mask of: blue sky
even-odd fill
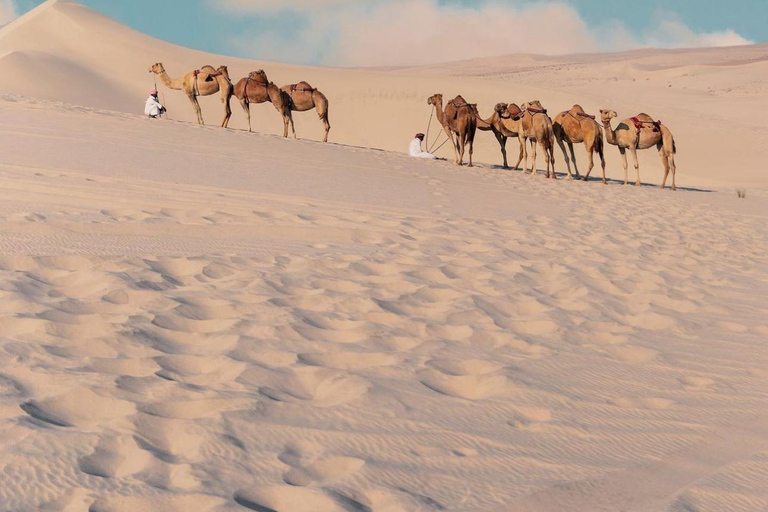
[[[151,35],[182,45],[212,52],[262,59],[310,64],[346,65],[413,64],[433,58],[426,55],[445,54],[444,60],[507,53],[563,53],[630,49],[645,46],[703,46],[768,41],[768,0],[553,0],[252,0],[79,0],[84,4]],[[481,34],[475,44],[462,45],[441,34],[446,27],[466,26],[470,33]],[[43,3],[39,0],[0,0],[15,3],[17,14]]]

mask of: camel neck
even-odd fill
[[[603,120],[603,124],[606,131],[606,141],[610,144],[617,145],[615,135],[615,133],[612,128],[610,119],[609,121]]]
[[[441,101],[438,105],[435,105],[436,112],[436,116],[438,120],[438,121],[441,125],[445,126],[446,122],[445,121],[445,114],[444,116],[443,105]]]
[[[178,79],[172,79],[164,69],[159,75],[160,78],[164,85],[170,89],[178,90],[182,90],[182,80]]]

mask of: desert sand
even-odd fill
[[[207,55],[151,39],[75,3],[61,0],[48,3],[0,30],[0,462],[0,511],[189,511],[327,512],[508,511],[742,512],[768,510],[768,180],[764,171],[768,131],[758,115],[766,96],[767,46],[561,57],[514,56],[408,69],[366,70],[305,68]],[[539,99],[553,114],[578,102],[590,113],[607,106],[627,117],[643,110],[669,124],[678,142],[678,192],[660,191],[661,167],[654,150],[642,155],[644,187],[623,187],[617,149],[608,146],[610,184],[557,181],[501,170],[496,140],[479,132],[476,168],[407,158],[403,153],[413,132],[426,128],[428,95],[437,91],[468,96],[487,115],[496,101]],[[253,106],[256,134],[248,134],[237,102],[230,130],[218,128],[222,112],[218,97],[201,100],[208,127],[192,124],[194,112],[181,93],[165,91],[172,120],[152,121],[139,115],[156,60],[175,76],[205,64],[227,64],[234,80],[262,66],[277,84],[308,80],[331,100],[331,144],[318,143],[322,127],[313,113],[295,115],[301,140],[283,139],[281,117],[268,105]],[[566,170],[558,148],[558,172]]]

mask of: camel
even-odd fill
[[[477,125],[477,118],[475,109],[460,96],[450,101],[443,111],[443,94],[435,94],[428,98],[428,104],[435,108],[438,120],[453,144],[456,164],[462,166],[467,143],[469,147],[469,167],[473,167],[473,146]],[[457,138],[454,140],[454,133]]]
[[[554,169],[555,160],[554,153],[554,135],[552,122],[547,113],[538,100],[534,100],[523,104],[521,121],[522,127],[522,136],[525,141],[531,140],[532,158],[531,174],[537,174],[536,161],[537,155],[536,142],[542,147],[547,165],[547,178],[552,178],[557,179]],[[527,148],[524,143],[525,172],[527,172],[527,159],[528,161]]]
[[[494,112],[491,117],[485,120],[479,117],[477,111],[477,129],[483,131],[492,131],[494,135],[499,143],[503,159],[503,166],[506,170],[509,168],[507,159],[506,144],[508,138],[517,138],[520,140],[519,134],[520,130],[520,119],[516,115],[521,113],[520,108],[515,104],[498,103],[494,108]],[[519,158],[514,168],[518,169],[524,154],[522,140],[520,144]]]
[[[290,108],[286,110],[289,121],[295,137],[295,130],[292,115],[292,111],[303,112],[316,109],[319,117],[323,124],[325,130],[323,142],[327,142],[329,132],[331,128],[328,117],[329,103],[327,97],[318,90],[306,82],[303,81],[296,84],[283,86],[281,90],[287,95],[289,102],[288,104]],[[285,133],[287,137],[287,127]]]
[[[183,91],[187,96],[192,104],[198,119],[198,124],[204,124],[202,113],[197,97],[202,96],[209,96],[221,91],[221,100],[225,108],[225,116],[221,126],[226,128],[232,113],[230,106],[230,100],[233,92],[233,87],[228,75],[227,66],[221,66],[217,69],[207,65],[199,69],[188,73],[179,79],[171,79],[161,63],[157,63],[150,67],[149,71],[159,75],[164,85],[170,89]]]
[[[671,131],[659,121],[655,121],[649,115],[642,113],[633,118],[622,120],[614,131],[611,126],[612,119],[618,116],[614,110],[600,110],[602,122],[605,128],[607,142],[618,147],[621,155],[625,176],[624,184],[628,185],[628,166],[626,152],[628,148],[633,157],[636,174],[636,186],[641,186],[637,150],[644,150],[655,146],[659,152],[664,168],[664,175],[661,187],[664,190],[670,170],[672,174],[672,191],[676,190],[675,176],[676,166],[674,159],[676,154],[676,145]]]
[[[284,125],[284,137],[288,136],[289,123],[292,127],[290,112],[290,99],[287,94],[279,88],[272,82],[269,81],[266,74],[263,70],[258,70],[250,73],[249,76],[238,81],[234,86],[234,94],[240,102],[248,120],[249,132],[252,132],[250,109],[250,104],[254,103],[258,104],[267,102],[271,102],[275,108],[282,116]],[[292,135],[296,138],[295,129]]]
[[[606,164],[604,156],[604,143],[602,129],[593,116],[586,114],[581,106],[575,104],[571,109],[558,114],[553,122],[553,130],[555,138],[563,153],[567,168],[568,178],[572,179],[571,167],[569,157],[565,147],[566,142],[569,148],[575,171],[576,178],[581,178],[578,168],[573,146],[574,143],[584,143],[589,161],[589,168],[583,179],[587,181],[594,166],[594,153],[598,153],[601,160],[603,176],[602,180],[603,184],[607,183],[605,172]]]

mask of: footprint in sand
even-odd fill
[[[641,347],[625,345],[619,345],[608,348],[608,352],[616,359],[623,362],[633,364],[645,363],[653,360],[657,357],[658,352],[652,349]]]
[[[91,426],[109,422],[115,419],[124,417],[134,413],[137,407],[132,403],[112,397],[107,394],[99,394],[88,388],[80,388],[68,391],[60,395],[40,400],[32,400],[21,405],[22,409],[31,416],[39,420],[58,426],[68,427],[81,426]]]
[[[107,478],[121,478],[133,475],[142,471],[149,465],[152,459],[151,453],[140,448],[132,436],[124,435],[117,435],[102,438],[92,453],[81,458],[78,463],[80,470],[91,475]]]
[[[550,410],[542,407],[528,406],[516,406],[514,414],[512,419],[508,421],[509,425],[520,430],[536,430],[541,428],[545,424],[549,423],[552,419],[552,414]]]
[[[509,390],[509,380],[503,375],[495,374],[501,367],[489,361],[475,360],[454,361],[448,360],[435,360],[428,363],[430,367],[418,373],[418,380],[427,387],[439,393],[453,397],[471,400],[479,400],[502,396]]]
[[[258,512],[276,512],[280,511],[301,512],[347,512],[351,510],[322,490],[286,485],[281,486],[258,487],[254,489],[243,489],[235,494],[234,501],[247,509]]]
[[[292,467],[284,476],[284,481],[290,485],[302,487],[319,486],[335,483],[360,470],[366,463],[361,459],[350,457],[322,457],[315,446],[305,443],[295,443],[287,446],[279,458],[283,462]]]
[[[307,367],[294,370],[278,379],[275,385],[260,387],[260,393],[276,401],[291,403],[301,403],[316,407],[333,407],[352,401],[367,393],[369,386],[368,382],[361,378],[341,371],[316,367]]]
[[[297,357],[301,362],[313,366],[332,368],[343,370],[359,370],[393,365],[398,363],[401,359],[395,355],[384,353],[376,353],[356,352],[341,351],[336,352],[305,354],[301,354]]]
[[[690,390],[703,390],[713,385],[716,382],[712,379],[704,377],[690,376],[686,376],[679,379],[684,388]]]

